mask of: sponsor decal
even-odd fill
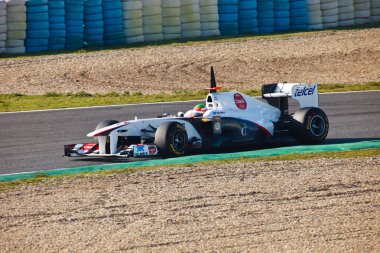
[[[236,105],[239,109],[243,110],[247,108],[247,103],[246,101],[241,94],[237,93],[235,93],[234,96],[234,101]]]
[[[182,153],[176,150],[176,149],[173,144],[170,144],[169,146],[172,152],[177,155],[180,156],[178,155],[182,155]]]
[[[241,135],[243,136],[247,136],[247,127],[246,123],[244,123],[242,128],[241,131]]]
[[[83,145],[82,149],[85,151],[89,151],[94,148],[97,144],[93,143],[88,143],[84,145]]]
[[[158,150],[156,146],[155,145],[151,145],[148,147],[149,153],[149,155],[156,155],[158,152]]]
[[[134,157],[139,157],[152,156],[157,155],[158,151],[157,147],[154,145],[137,145],[133,146],[133,151]]]
[[[214,129],[217,131],[220,131],[221,129],[221,124],[218,122],[217,121],[214,125]]]
[[[149,149],[147,145],[139,145],[134,147],[134,156],[137,157],[145,156],[149,156]]]
[[[309,88],[307,86],[303,86],[303,88],[301,87],[297,87],[294,92],[294,97],[299,97],[313,95],[316,87],[316,85],[313,86]]]

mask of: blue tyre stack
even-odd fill
[[[121,0],[103,0],[103,10],[104,32],[104,44],[110,45],[125,44],[125,38],[123,25],[123,21],[122,4]]]
[[[290,0],[290,29],[295,30],[306,30],[308,27],[308,15],[307,0]]]
[[[274,0],[274,27],[275,31],[286,31],[290,29],[290,9],[289,0]]]
[[[219,24],[220,34],[223,35],[237,35],[239,30],[238,27],[238,20],[239,14],[238,16],[239,9],[238,0],[219,0],[218,3],[219,20]]]
[[[74,50],[79,49],[83,47],[84,35],[84,4],[83,0],[65,0],[66,27],[66,49],[70,50]]]
[[[6,13],[6,2],[4,1],[0,1],[0,54],[5,53],[6,51],[7,30]]]
[[[274,4],[273,0],[257,0],[257,8],[258,14],[257,12],[258,18],[258,25],[259,33],[270,33],[274,32]]]
[[[65,18],[65,4],[64,0],[50,0],[48,1],[49,13],[49,32],[50,30],[49,38],[49,42],[48,49],[51,50],[64,50],[65,48],[66,29]]]
[[[242,34],[249,34],[258,33],[257,12],[257,4],[256,0],[240,0],[239,3],[239,33]]]
[[[29,0],[31,1],[26,1],[27,25],[25,45],[26,52],[40,52],[48,50],[49,36],[49,21],[48,4],[48,0]]]
[[[104,31],[103,13],[102,0],[85,0],[84,5],[84,46],[100,46],[104,45],[103,37]]]

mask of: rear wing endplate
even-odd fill
[[[263,98],[273,98],[290,97],[298,101],[300,108],[311,107],[319,107],[318,90],[318,83],[311,84],[303,83],[278,83],[276,84],[272,84],[264,85],[262,89],[262,94]]]

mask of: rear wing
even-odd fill
[[[318,90],[318,83],[311,84],[303,83],[276,83],[274,84],[266,84],[262,86],[262,97],[266,100],[272,105],[279,108],[283,106],[280,105],[285,102],[281,100],[286,100],[286,105],[287,103],[287,98],[290,97],[298,101],[300,108],[311,107],[319,107]],[[286,99],[281,99],[282,98],[286,98]]]

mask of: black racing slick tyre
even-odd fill
[[[313,107],[303,108],[295,113],[293,116],[291,128],[292,135],[296,138],[299,143],[304,144],[319,144],[323,142],[327,136],[329,128],[329,124],[328,119],[325,113],[321,109]]]
[[[154,141],[158,148],[161,155],[165,157],[176,157],[185,155],[187,153],[188,145],[188,138],[187,133],[185,127],[181,124],[177,122],[165,122],[160,124],[156,132],[155,137],[155,141]]]

